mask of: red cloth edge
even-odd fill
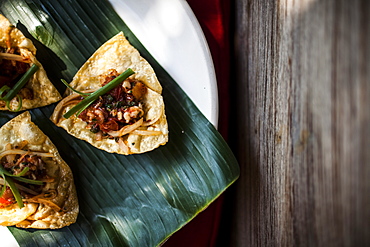
[[[186,0],[193,11],[202,29],[208,44],[212,57],[215,69],[218,88],[219,106],[219,117],[218,130],[226,141],[228,136],[230,105],[229,83],[230,77],[230,43],[229,39],[230,9],[230,1],[216,0]],[[202,212],[186,225],[167,240],[163,246],[166,247],[195,247],[216,246],[221,218],[224,197],[222,194]]]

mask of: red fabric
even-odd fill
[[[230,81],[230,45],[229,40],[230,8],[230,1],[218,0],[187,0],[198,20],[206,37],[212,56],[217,78],[219,98],[219,117],[218,130],[227,141],[228,127],[228,123],[230,108],[229,79]],[[163,246],[166,247],[198,247],[215,246],[216,244],[221,217],[223,201],[222,194],[217,200],[171,237],[167,241]]]

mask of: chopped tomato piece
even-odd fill
[[[2,197],[0,197],[0,208],[3,207],[7,206],[11,204],[15,203],[15,200],[13,195],[10,189],[8,188],[7,188],[4,193]]]

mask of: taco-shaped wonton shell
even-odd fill
[[[0,14],[0,52],[7,50],[10,42],[10,47],[19,49],[19,54],[31,61],[30,65],[36,64],[39,68],[23,88],[32,89],[33,98],[22,98],[22,106],[20,110],[24,110],[36,108],[48,105],[59,101],[62,97],[48,78],[45,70],[40,62],[36,58],[36,49],[31,40],[25,37],[23,33],[9,22],[9,20]],[[10,105],[11,109],[16,109],[19,103],[17,97],[16,97],[11,100]],[[4,101],[0,99],[0,110],[8,110]],[[0,67],[1,65],[1,58],[0,60]],[[19,93],[17,94],[21,95],[23,94]]]
[[[70,134],[78,138],[86,141],[92,145],[107,152],[127,155],[148,152],[168,142],[168,127],[165,112],[165,107],[163,98],[161,94],[162,88],[152,67],[127,40],[122,32],[120,32],[101,46],[83,65],[76,74],[70,84],[71,87],[79,91],[95,91],[102,87],[100,79],[102,75],[113,69],[119,74],[123,73],[126,69],[131,68],[135,73],[129,78],[142,82],[147,88],[146,92],[141,101],[144,113],[143,120],[143,125],[139,126],[137,130],[160,132],[160,134],[152,135],[138,134],[130,133],[122,137],[124,149],[115,138],[97,138],[96,134],[91,132],[84,121],[74,115],[67,119],[61,116],[78,103],[68,104],[63,100],[59,103],[50,119],[58,126],[63,128]],[[68,89],[65,96],[71,96],[77,94]]]
[[[8,152],[9,145],[14,148],[27,141],[26,149],[32,152],[37,152],[47,154],[52,157],[42,158],[46,165],[46,173],[49,177],[53,178],[52,181],[46,182],[41,192],[47,194],[51,192],[53,196],[48,197],[43,197],[42,200],[24,199],[24,207],[21,208],[15,203],[0,209],[0,225],[7,226],[16,226],[22,228],[55,229],[61,228],[70,225],[76,221],[79,211],[78,200],[71,169],[61,157],[56,147],[46,135],[32,122],[30,113],[27,111],[9,121],[0,128],[0,159],[5,159],[4,152]],[[38,197],[37,194],[34,198]]]

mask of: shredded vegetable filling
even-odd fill
[[[0,49],[0,54],[10,54],[19,55],[17,56],[11,57],[0,55],[0,88],[6,85],[6,86],[13,87],[14,85],[30,67],[29,63],[27,60],[21,61],[18,60],[20,59],[16,59],[20,55],[19,51],[14,48],[7,49],[1,48]],[[33,96],[31,91],[29,90],[31,92],[25,92],[26,97],[29,98]]]
[[[25,74],[30,67],[29,61],[19,55],[20,53],[18,49],[12,48],[5,49],[0,47],[0,88],[4,86],[9,86],[11,89],[18,80]],[[31,89],[27,88],[22,88],[20,92],[23,99],[33,99],[33,93]]]
[[[2,157],[0,161],[2,178],[0,178],[1,189],[2,193],[0,199],[0,208],[16,203],[16,199],[13,190],[9,184],[8,179],[12,179],[15,185],[18,189],[22,200],[26,200],[35,197],[35,196],[43,193],[43,189],[46,185],[40,181],[49,182],[53,180],[46,173],[46,165],[41,156],[34,154],[31,152],[24,152],[23,150],[11,149],[13,150],[8,150],[2,153]]]
[[[142,118],[144,114],[140,101],[145,94],[147,89],[143,83],[137,80],[127,79],[119,85],[107,93],[101,96],[80,114],[78,117],[87,123],[91,132],[101,134],[106,137],[111,137],[108,132],[113,131],[117,131],[125,126],[134,124]],[[111,69],[104,75],[102,75],[100,79],[102,86],[107,84],[119,75],[115,69]]]

